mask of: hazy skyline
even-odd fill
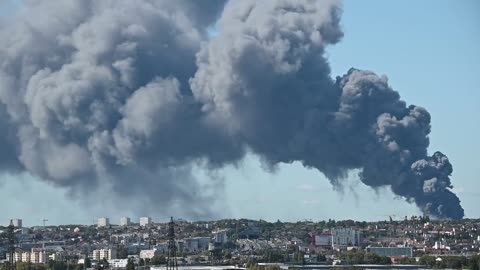
[[[398,92],[408,104],[418,104],[428,109],[432,117],[429,154],[439,149],[448,156],[453,166],[452,182],[465,210],[465,217],[480,217],[480,210],[476,206],[480,200],[478,177],[479,166],[475,155],[480,149],[480,144],[476,139],[480,131],[480,125],[475,116],[480,115],[480,95],[478,91],[480,64],[480,53],[476,47],[480,40],[480,5],[475,1],[454,2],[448,1],[423,1],[413,6],[403,1],[390,2],[378,1],[357,2],[344,0],[341,24],[344,36],[340,42],[327,48],[327,57],[332,70],[332,77],[344,75],[350,67],[372,70],[380,75],[385,74],[391,87]],[[326,178],[315,169],[306,169],[297,162],[290,164],[282,164],[275,173],[265,172],[257,157],[250,155],[236,167],[228,166],[214,173],[223,188],[217,191],[218,200],[214,201],[213,218],[232,217],[261,218],[270,220],[329,219],[346,219],[373,220],[384,219],[389,215],[409,216],[421,214],[416,206],[408,203],[382,188],[381,192],[374,191],[360,182],[355,172],[349,174],[349,184],[342,192],[335,191]],[[41,218],[47,218],[52,223],[90,223],[95,217],[108,216],[114,224],[122,216],[151,216],[157,219],[165,219],[176,212],[155,209],[166,206],[158,205],[146,207],[144,212],[125,210],[128,200],[121,202],[112,199],[108,196],[109,190],[100,190],[86,195],[87,200],[80,200],[66,196],[68,191],[34,179],[28,173],[2,175],[0,179],[0,204],[5,206],[0,215],[0,222],[4,223],[11,217],[23,218],[25,225],[41,224]],[[201,183],[208,184],[212,176],[197,168],[194,172]],[[0,16],[9,17],[4,10]],[[10,11],[13,5],[6,5]]]

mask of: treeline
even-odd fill
[[[277,265],[264,265],[252,264],[247,267],[248,270],[281,270],[281,268]]]
[[[469,258],[462,256],[446,256],[438,257],[425,255],[421,257],[418,263],[420,265],[425,266],[430,268],[441,269],[447,268],[452,269],[463,269],[480,270],[480,256],[478,255]],[[442,259],[440,260],[436,258]]]
[[[346,252],[341,254],[338,258],[347,264],[372,264],[387,265],[392,264],[392,262],[390,258],[385,256],[380,256],[376,254],[362,251],[349,251],[351,252]]]
[[[66,269],[75,270],[83,270],[84,268],[83,264],[73,264],[67,265],[67,263],[62,261],[57,261],[51,260],[46,264],[35,264],[24,262],[16,262],[15,265],[15,269],[18,270],[68,270]],[[9,269],[9,263],[5,263],[0,266],[0,270],[5,270]]]

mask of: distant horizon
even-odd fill
[[[20,217],[25,224],[70,224],[95,224],[97,218],[108,214],[111,221],[126,217],[150,216],[155,220],[167,220],[172,216],[183,216],[191,220],[217,220],[221,217],[271,221],[342,220],[382,221],[390,217],[419,216],[427,213],[441,217],[476,219],[480,217],[480,187],[478,163],[480,125],[476,118],[480,113],[480,50],[480,1],[426,0],[413,4],[403,1],[357,0],[331,1],[209,1],[198,6],[195,1],[136,2],[122,1],[97,4],[92,0],[48,1],[7,0],[0,3],[0,211],[0,224],[7,224],[11,217]]]
[[[329,219],[311,220],[307,219],[299,220],[266,220],[262,219],[240,218],[224,218],[208,220],[192,220],[180,218],[176,219],[174,216],[174,221],[177,222],[206,223],[219,221],[226,220],[243,220],[260,222],[275,223],[279,221],[282,223],[287,223],[310,222],[316,223],[325,222],[329,222]],[[330,219],[331,220],[337,222],[343,222],[347,221],[360,222],[372,223],[383,222],[390,222],[388,216],[386,219],[370,220],[341,219]],[[45,227],[56,226],[77,226],[75,225],[84,226],[97,226],[97,220],[95,220],[95,223],[74,223],[54,224],[50,224],[46,223]],[[448,221],[479,220],[480,217],[474,218],[465,218],[457,220],[453,219],[441,219],[429,217],[430,221],[436,221],[434,222],[444,221]],[[152,218],[152,224],[168,224],[169,219],[164,221],[159,221]],[[22,227],[30,228],[35,227],[44,227],[42,224],[34,225],[30,225],[23,223]],[[393,222],[401,222],[405,220],[404,218],[399,218],[397,217],[392,219]],[[125,226],[118,223],[111,223],[112,219],[109,218],[110,226]],[[134,225],[138,225],[141,223],[137,222],[131,220],[129,226]],[[0,224],[0,227],[8,227],[8,221],[6,225]],[[408,216],[409,222],[413,216]],[[426,217],[424,216],[415,216],[418,217]],[[125,216],[129,218],[131,217]]]

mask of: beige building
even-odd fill
[[[99,261],[104,259],[109,260],[116,259],[117,257],[117,253],[116,249],[97,249],[92,251],[92,259],[96,261]]]
[[[43,251],[39,250],[32,249],[31,253],[27,251],[26,252],[22,251],[18,251],[14,253],[14,261],[17,262],[29,262],[35,264],[46,263],[46,259],[45,255]],[[6,259],[9,260],[10,256],[9,252],[6,255]]]
[[[38,250],[40,251],[35,251],[32,250],[31,254],[30,252],[30,259],[31,263],[37,264],[38,263],[46,263],[46,257],[44,251]]]

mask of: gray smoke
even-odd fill
[[[438,217],[461,218],[464,214],[458,198],[451,190],[450,176],[453,167],[441,152],[428,156],[430,115],[424,108],[406,104],[388,84],[387,79],[368,71],[352,69],[345,75],[332,81],[328,62],[324,55],[326,46],[339,42],[343,35],[339,25],[340,8],[337,1],[286,0],[282,1],[209,1],[201,4],[197,1],[114,1],[28,1],[23,10],[0,29],[0,170],[12,172],[26,171],[56,185],[80,190],[107,182],[117,197],[143,195],[152,203],[180,207],[189,216],[205,217],[212,214],[208,205],[213,199],[192,174],[192,168],[197,165],[208,171],[241,161],[248,151],[258,155],[270,166],[298,161],[325,174],[336,187],[341,185],[349,170],[359,169],[362,182],[374,188],[388,185],[393,192],[418,205],[423,212]],[[218,33],[212,38],[208,37],[207,29],[215,23]],[[222,186],[213,180],[209,188],[214,190]]]

